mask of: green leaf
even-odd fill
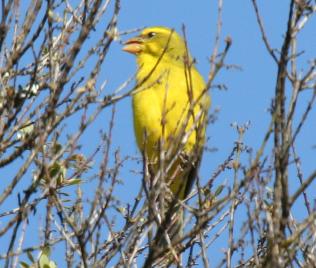
[[[60,152],[62,148],[63,148],[61,144],[57,143],[56,142],[52,148],[53,154],[56,154]]]
[[[21,267],[26,268],[30,268],[29,264],[26,263],[22,261],[20,261],[20,263]]]
[[[38,262],[39,263],[39,267],[42,268],[49,268],[49,262],[50,264],[49,256],[47,254],[43,253],[42,253]]]
[[[42,250],[41,255],[38,262],[40,268],[57,268],[56,264],[52,261],[49,259],[50,255],[50,249],[51,248],[47,247]]]
[[[223,184],[222,186],[221,184],[216,190],[214,195],[216,196],[220,195],[224,188]]]
[[[30,251],[25,252],[27,253],[27,256],[29,260],[33,263],[35,263],[35,260],[33,256]]]
[[[66,180],[64,181],[64,185],[76,185],[80,183],[81,183],[81,179],[79,178],[75,178],[77,179],[72,179]]]

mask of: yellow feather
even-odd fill
[[[137,87],[132,97],[135,133],[138,146],[158,171],[159,165],[159,159],[161,150],[171,153],[171,159],[173,153],[179,156],[168,173],[168,180],[172,178],[171,187],[172,192],[180,198],[185,198],[194,178],[190,177],[190,170],[181,173],[181,166],[186,161],[178,155],[178,149],[184,141],[182,152],[189,157],[193,154],[201,154],[204,141],[205,129],[205,119],[210,103],[210,98],[205,89],[205,82],[193,64],[191,58],[187,52],[184,40],[173,30],[163,27],[152,27],[146,29],[138,36],[127,41],[123,50],[136,55],[138,67],[137,78]],[[191,163],[191,169],[198,168],[198,163]],[[201,156],[194,156],[193,161],[199,162]],[[159,148],[162,143],[164,148]]]

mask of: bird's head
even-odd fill
[[[151,28],[146,28],[137,36],[130,39],[125,42],[123,49],[125,51],[136,55],[137,57],[142,56],[151,56],[155,58],[160,57],[163,53],[165,57],[177,59],[182,59],[186,52],[186,46],[184,41],[181,36],[172,29],[164,27],[149,27]]]

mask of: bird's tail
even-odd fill
[[[181,242],[183,237],[184,209],[182,205],[176,200],[171,201],[173,202],[167,202],[168,206],[165,211],[161,223],[158,227],[154,238],[150,244],[149,255],[147,260],[151,260],[155,263],[167,267],[172,264],[181,264],[181,249],[182,245]]]

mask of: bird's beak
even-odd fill
[[[123,46],[122,50],[133,54],[137,54],[141,52],[142,52],[143,48],[143,39],[140,37],[135,37],[128,40],[124,43],[124,48]]]

